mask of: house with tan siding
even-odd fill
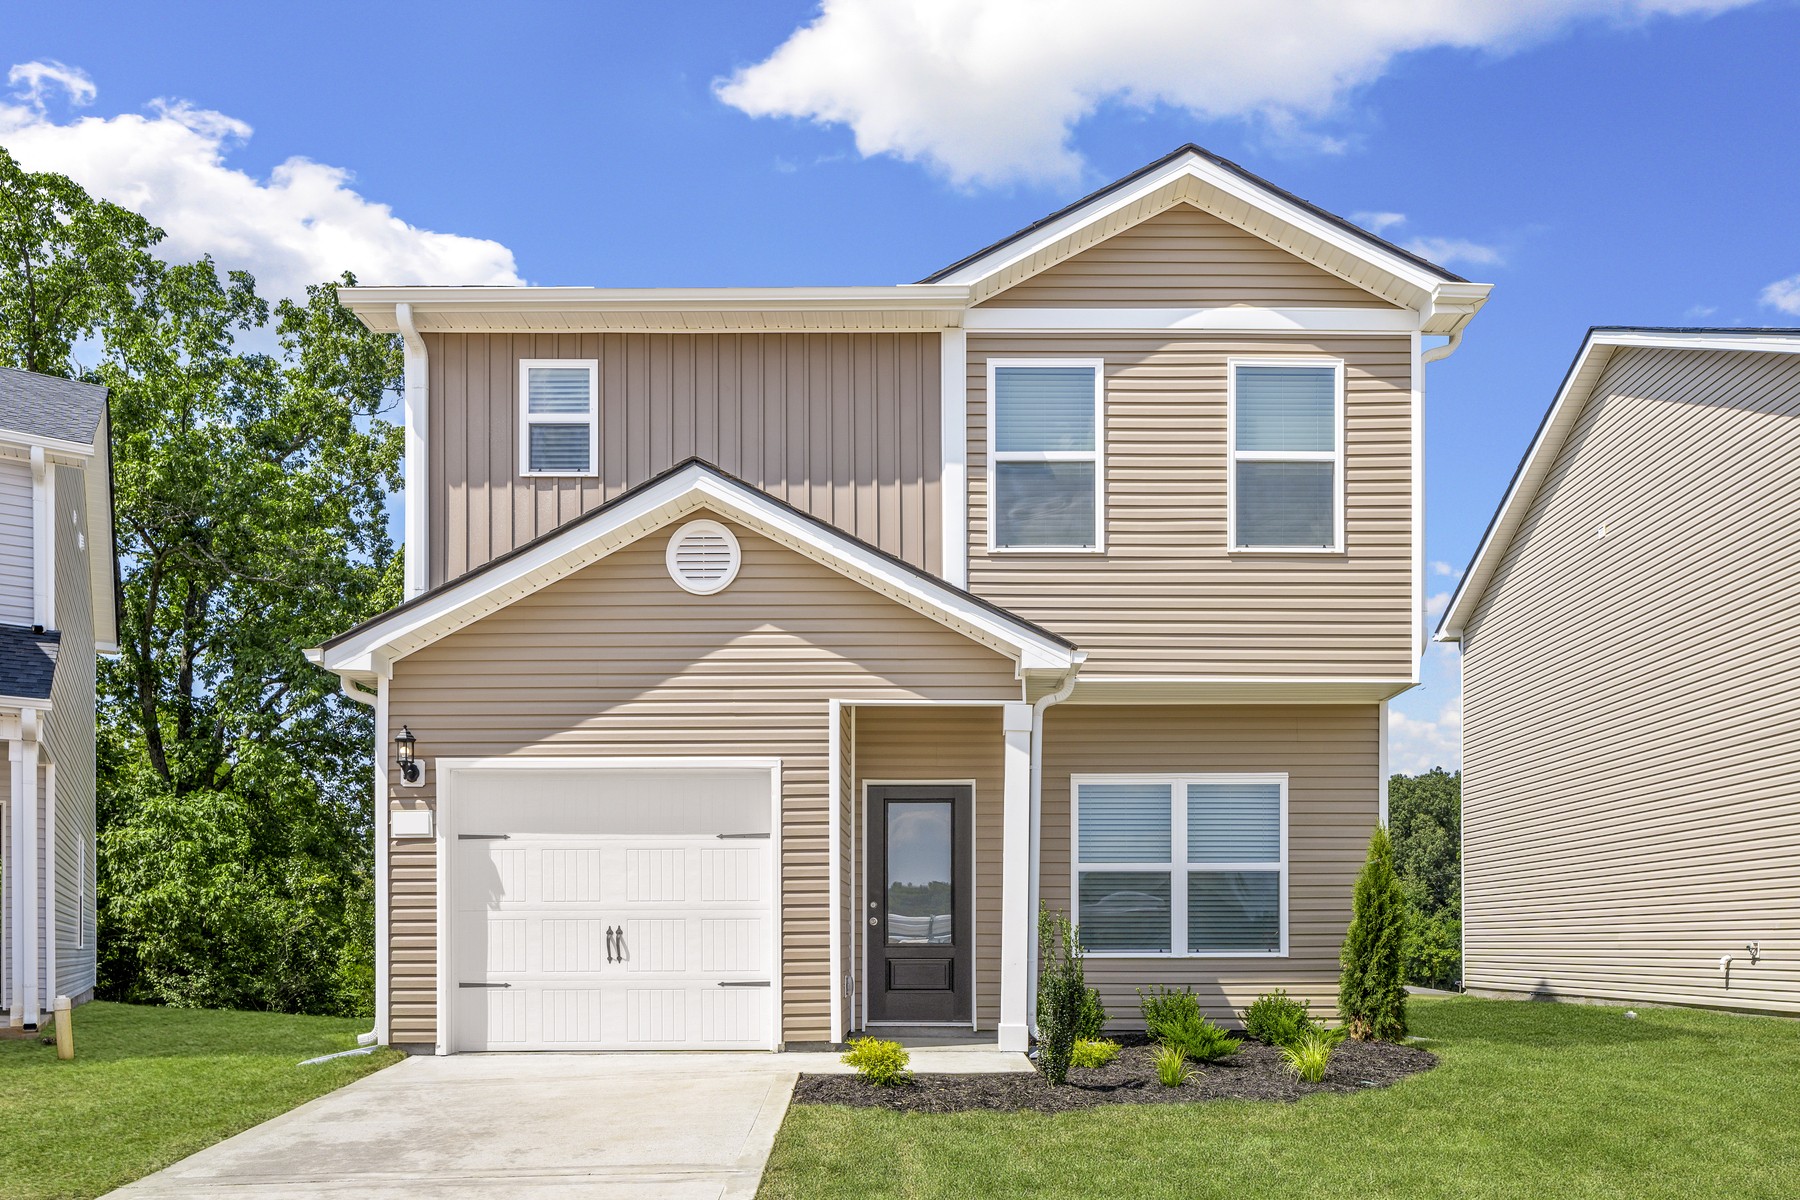
[[[1382,810],[1385,703],[1417,682],[1423,631],[1421,446],[1426,363],[1452,350],[1488,292],[1191,145],[920,281],[899,286],[678,289],[351,287],[339,296],[373,331],[398,333],[406,350],[406,594],[403,605],[309,652],[376,714],[378,1038],[425,1052],[516,1049],[767,1048],[838,1043],[859,1029],[963,1029],[1020,1050],[1029,1040],[1039,904],[1073,912],[1113,1017],[1130,1022],[1140,985],[1190,985],[1218,1018],[1275,985],[1331,1010],[1354,877]]]
[[[96,985],[95,912],[96,765],[95,707],[97,654],[117,652],[115,572],[107,388],[0,367],[0,758],[0,1003],[12,1027],[37,1028],[61,995],[78,1004],[92,998]]]
[[[1462,648],[1463,858],[1464,986],[1481,994],[1667,1003],[1800,1014],[1800,649],[1791,630],[1800,580],[1800,330],[1595,328],[1587,336],[1436,634]]]

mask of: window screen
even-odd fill
[[[992,368],[991,541],[996,548],[1091,548],[1099,545],[1100,444],[1099,411],[1100,368],[1098,364],[1032,365],[995,363]]]

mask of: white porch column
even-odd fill
[[[1004,752],[1001,975],[998,1047],[1006,1051],[1025,1051],[1029,1046],[1028,981],[1033,914],[1030,907],[1030,782],[1032,707],[1028,703],[1014,702],[1003,706]]]

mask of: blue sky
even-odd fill
[[[171,230],[171,248],[253,268],[277,291],[349,265],[368,282],[497,280],[622,286],[903,282],[913,280],[1186,141],[1198,141],[1331,210],[1384,224],[1384,235],[1450,253],[1452,269],[1497,286],[1460,351],[1428,375],[1428,559],[1461,570],[1586,327],[1594,323],[1800,325],[1800,289],[1771,288],[1800,275],[1800,113],[1794,80],[1800,5],[1722,0],[1442,0],[1430,29],[1408,28],[1383,5],[1259,5],[1268,27],[1227,5],[1151,0],[1072,6],[1073,39],[1019,0],[871,7],[873,0],[832,0],[819,27],[789,42],[821,14],[813,4],[628,5],[511,3],[505,9],[447,2],[431,5],[11,5],[0,34],[1,67],[24,63],[0,108],[0,139],[31,168],[63,170],[119,202],[138,204]],[[1427,686],[1395,703],[1394,767],[1412,769],[1456,757],[1455,658],[1440,648],[1427,660]],[[1429,590],[1448,592],[1454,576],[1433,571]]]

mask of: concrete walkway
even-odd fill
[[[541,1200],[600,1197],[636,1200],[709,1200],[753,1196],[799,1074],[846,1071],[832,1054],[640,1054],[414,1057],[284,1114],[111,1194],[136,1198],[248,1197],[263,1200],[356,1195],[363,1200],[433,1197]],[[914,1051],[914,1071],[976,1072],[1030,1070],[1022,1055],[967,1049]]]

